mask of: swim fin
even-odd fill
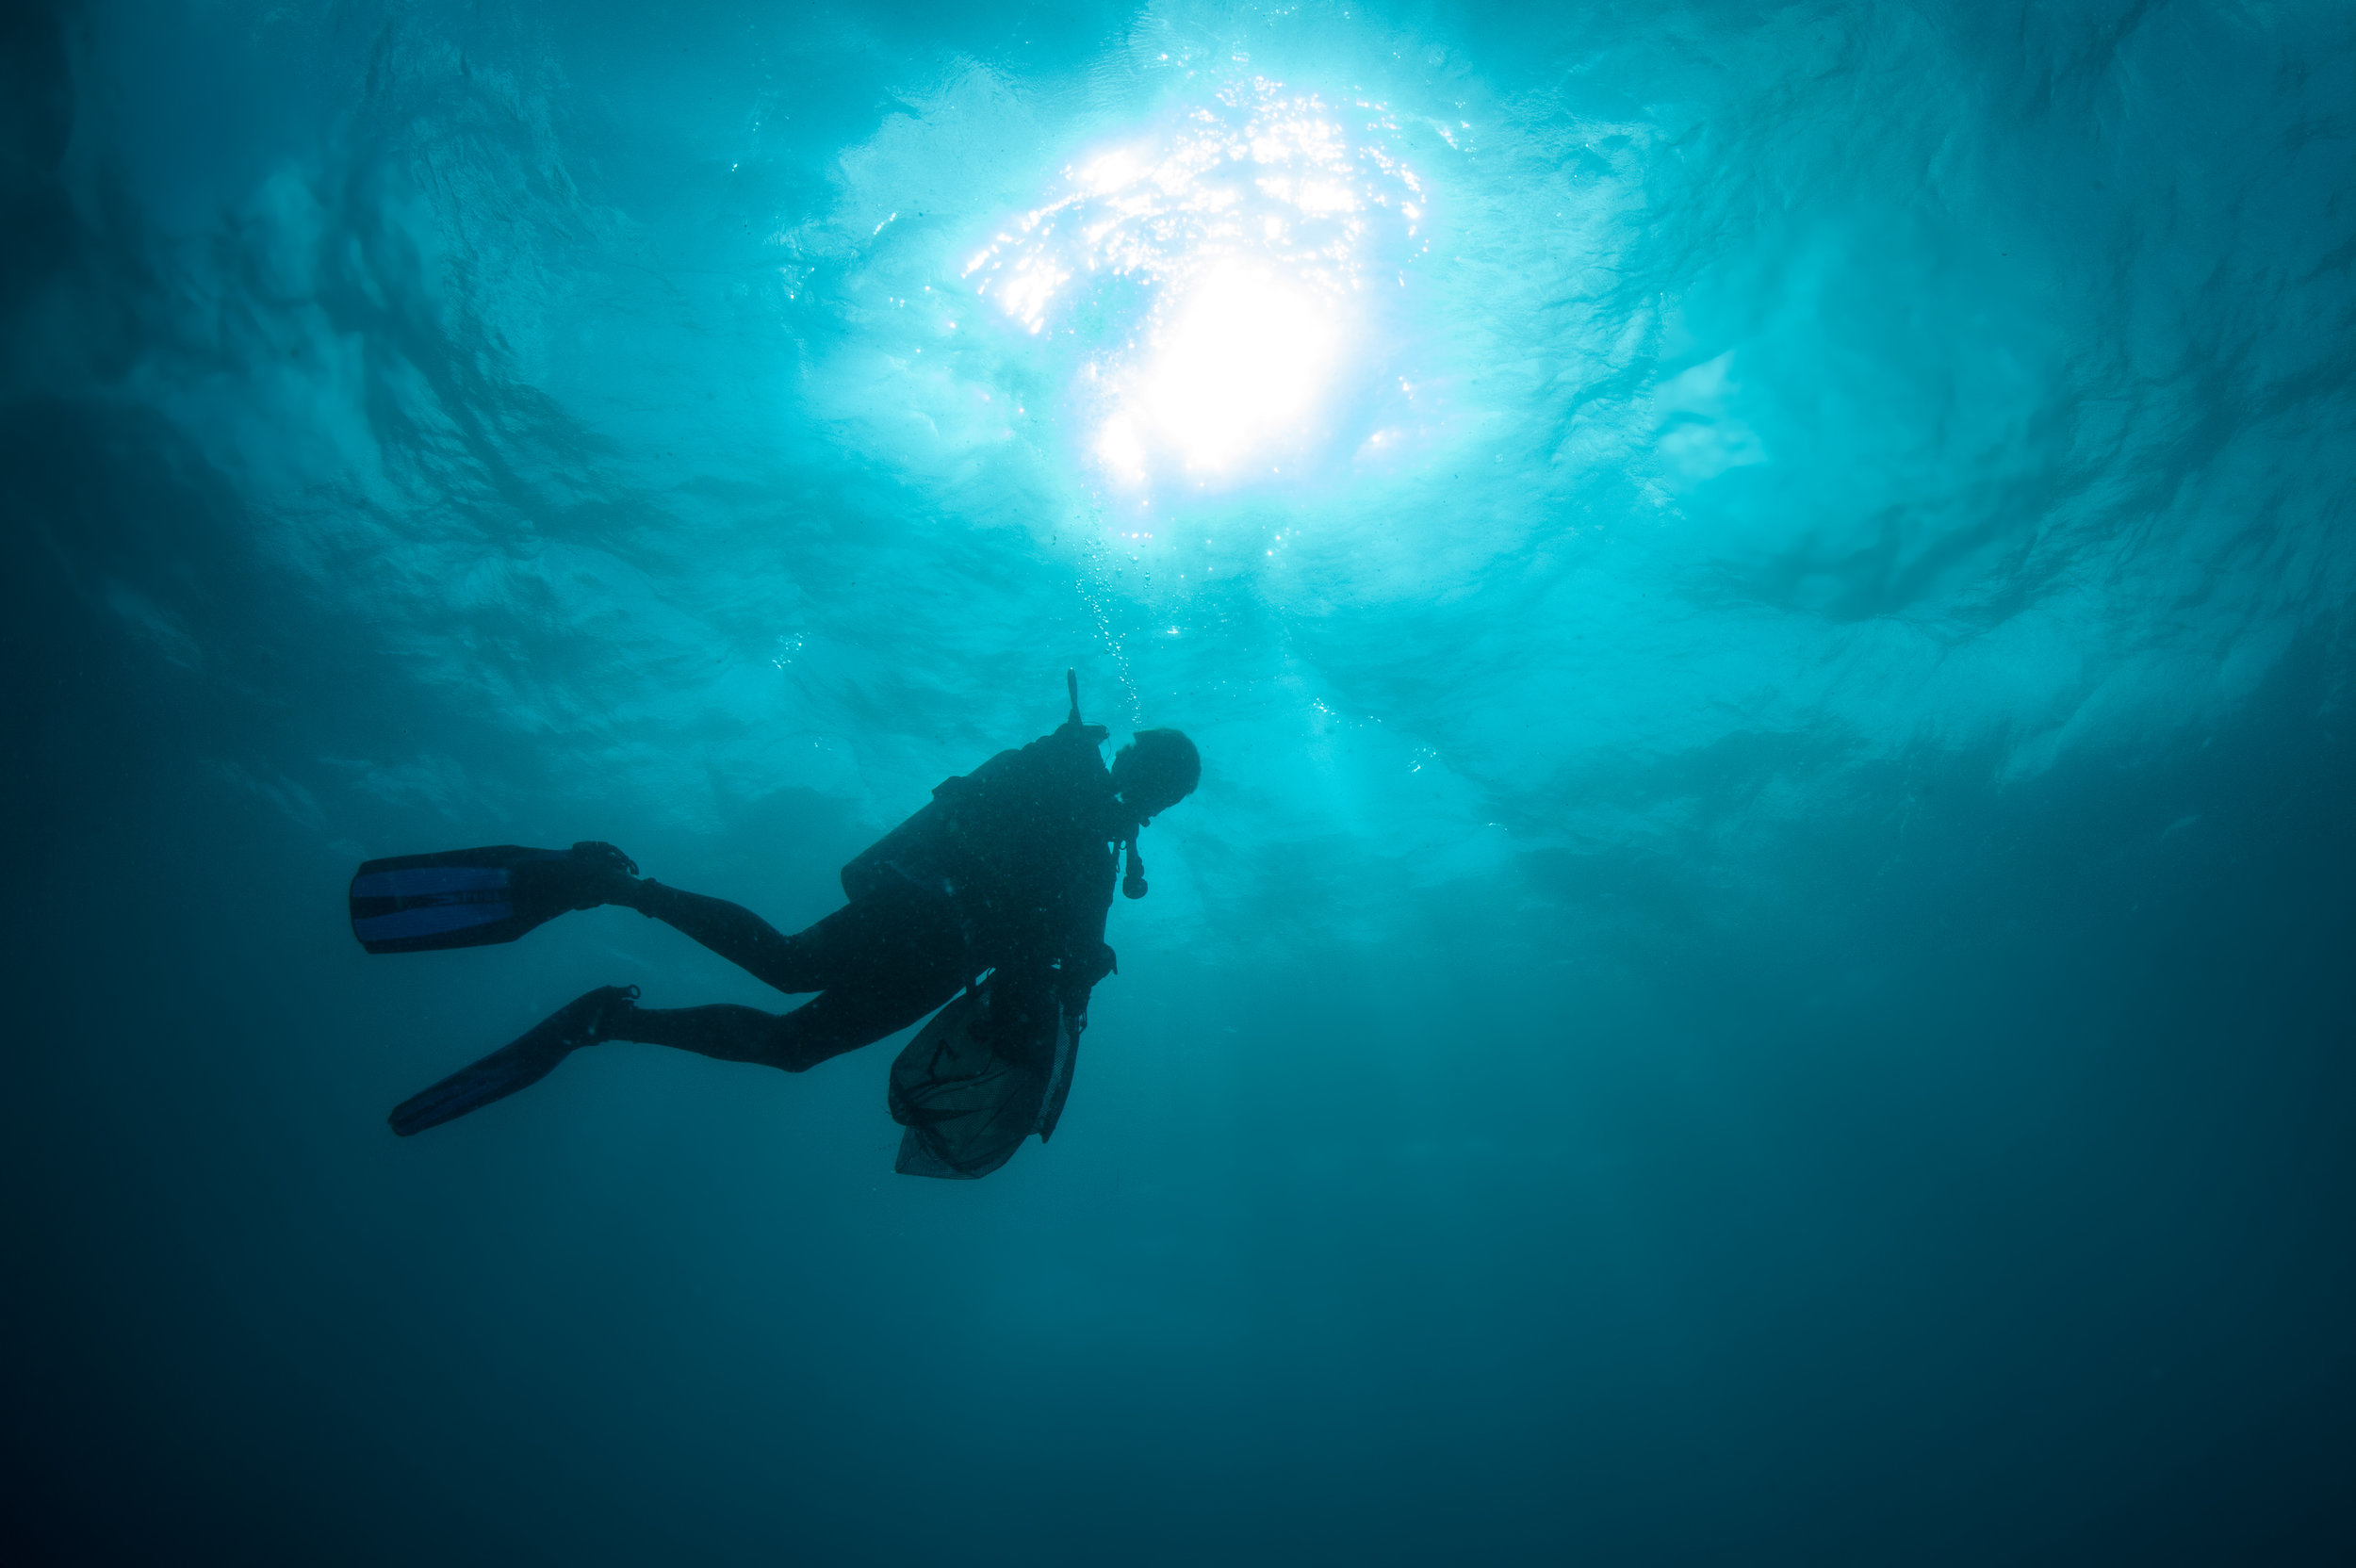
[[[458,1118],[531,1086],[552,1071],[572,1051],[602,1040],[600,1026],[611,1010],[637,999],[639,988],[631,985],[604,987],[578,998],[513,1042],[401,1102],[389,1114],[388,1122],[396,1135],[408,1136]]]
[[[371,860],[359,866],[349,890],[350,917],[355,938],[372,954],[448,949],[512,941],[567,909],[593,907],[601,901],[597,889],[617,875],[635,875],[637,866],[612,844],[584,841],[567,852],[506,845]]]

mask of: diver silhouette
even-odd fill
[[[1067,673],[1071,715],[1055,732],[938,786],[930,802],[841,870],[847,905],[790,937],[741,906],[637,877],[637,866],[614,845],[589,841],[564,852],[506,846],[368,861],[350,890],[353,933],[371,953],[421,951],[513,940],[564,911],[619,904],[671,925],[783,993],[818,995],[784,1015],[727,1004],[671,1009],[639,1007],[636,986],[606,986],[580,997],[510,1044],[402,1102],[388,1119],[403,1137],[466,1114],[538,1082],[574,1051],[610,1040],[651,1043],[796,1072],[887,1036],[941,1008],[893,1064],[889,1109],[906,1128],[897,1168],[912,1174],[973,1178],[997,1168],[1032,1131],[1049,1136],[1060,1113],[1092,988],[1116,967],[1104,937],[1120,849],[1128,857],[1123,891],[1137,899],[1147,890],[1136,842],[1138,829],[1195,790],[1202,770],[1196,746],[1176,729],[1142,729],[1106,768],[1099,752],[1108,731],[1080,720],[1076,675]]]

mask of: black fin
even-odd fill
[[[453,1119],[519,1091],[545,1077],[573,1051],[603,1039],[601,1028],[611,1011],[637,998],[640,988],[632,985],[601,988],[580,997],[505,1047],[442,1080],[399,1104],[386,1119],[395,1135],[406,1137]]]

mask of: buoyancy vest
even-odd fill
[[[1099,749],[1108,731],[1074,720],[1026,746],[999,753],[972,773],[943,780],[927,804],[841,869],[844,892],[854,900],[872,895],[897,878],[948,898],[957,906],[978,967],[1092,963],[1101,948],[1115,879],[1114,842],[1132,837],[1135,824],[1125,821]]]

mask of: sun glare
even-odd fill
[[[1368,279],[1412,247],[1421,217],[1419,182],[1384,147],[1395,127],[1380,105],[1358,103],[1348,115],[1263,78],[1233,85],[1163,131],[1097,150],[1066,170],[1063,193],[1009,222],[965,271],[980,294],[1028,333],[1069,342],[1079,351],[1075,389],[1093,434],[1086,449],[1108,480],[1140,489],[1160,480],[1227,485],[1267,477],[1313,449],[1351,366],[1370,366]]]
[[[1189,473],[1225,477],[1268,446],[1296,433],[1328,383],[1344,334],[1332,303],[1264,269],[1229,264],[1203,277],[1187,291],[1172,318],[1153,334],[1153,345],[1132,382],[1117,388],[1116,407],[1104,421],[1097,449],[1110,469],[1132,483],[1143,481],[1155,449],[1174,453]]]

